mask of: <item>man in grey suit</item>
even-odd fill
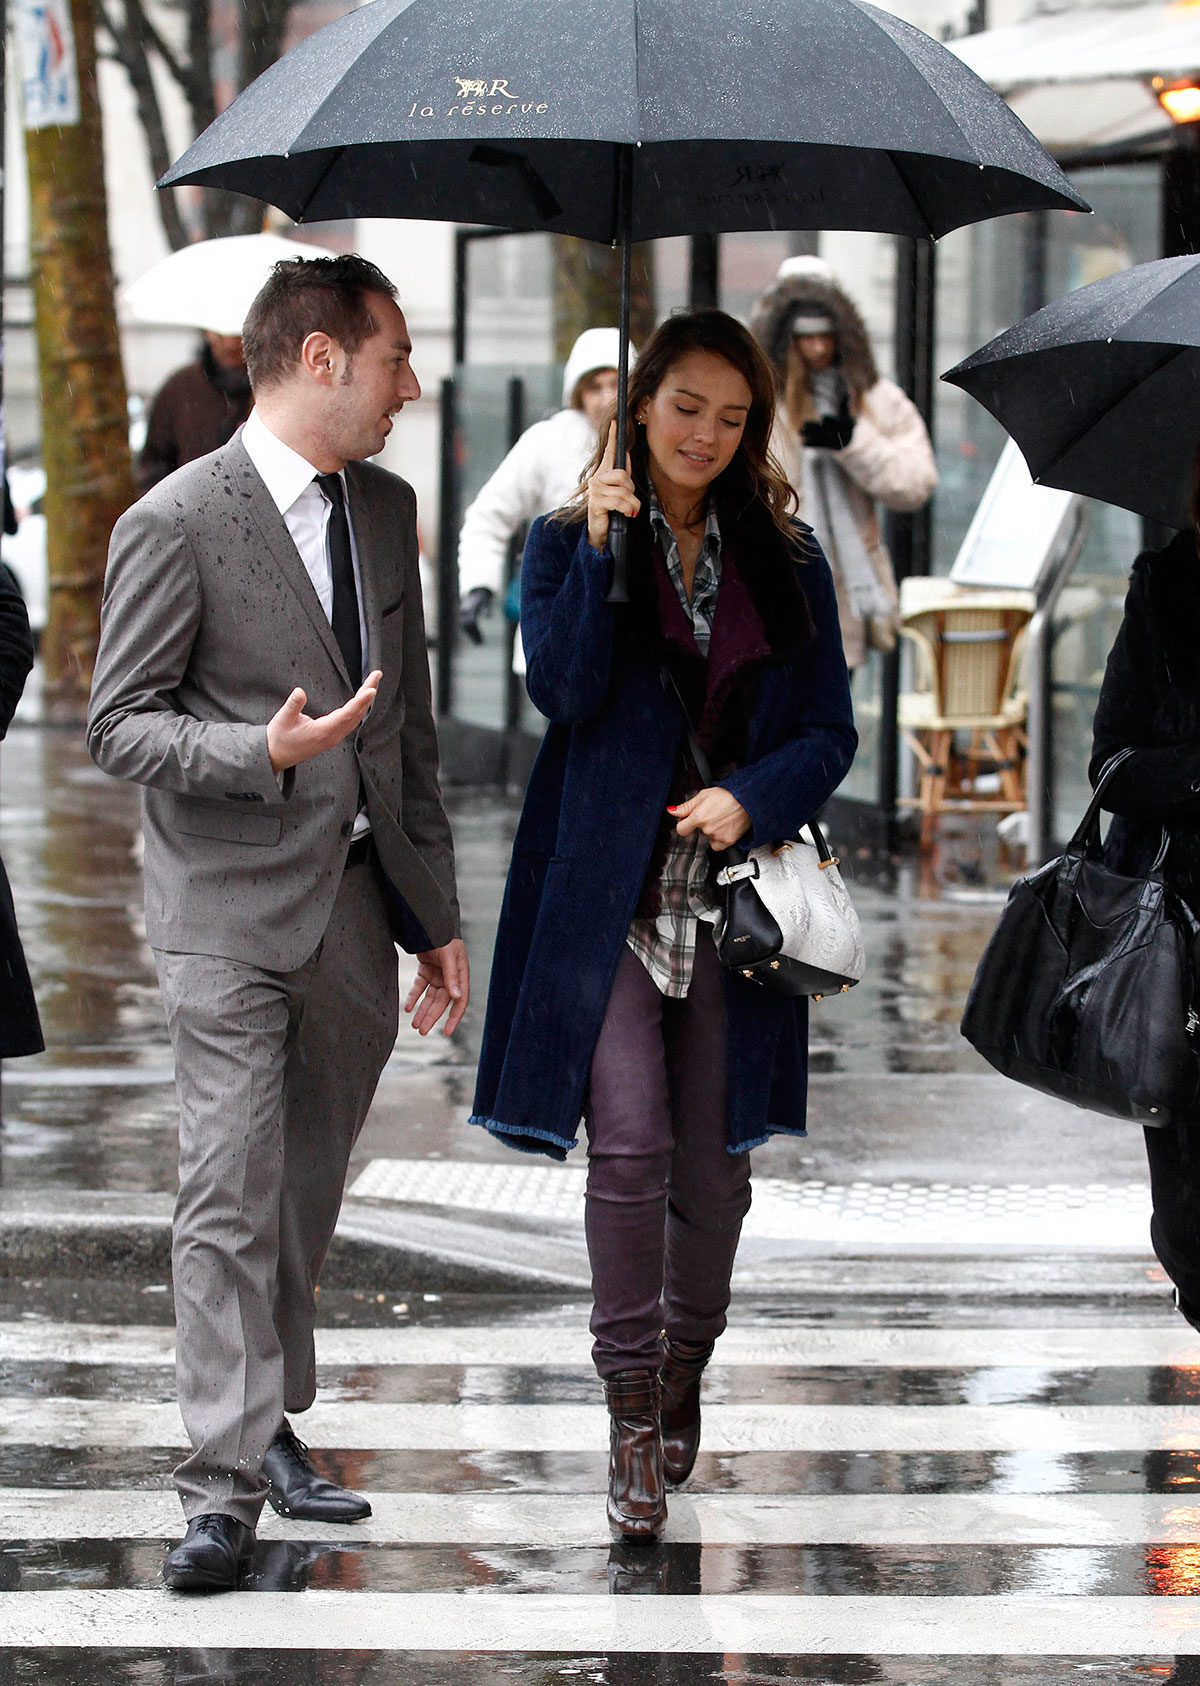
[[[170,475],[121,518],[113,532],[89,719],[89,749],[100,768],[143,786],[146,917],[174,1050],[180,1115],[180,1186],[172,1235],[179,1403],[193,1451],[176,1472],[188,1532],[163,1565],[168,1586],[196,1591],[230,1588],[249,1558],[264,1498],[285,1515],[344,1521],[370,1514],[368,1502],[321,1477],[284,1415],[305,1410],[315,1398],[314,1287],[335,1226],[349,1155],[399,1027],[396,941],[419,957],[405,1009],[424,1035],[445,1015],[449,1035],[468,1004],[468,969],[458,923],[451,836],[441,801],[419,578],[414,495],[408,484],[363,461],[381,450],[396,411],[419,394],[407,328],[390,281],[360,257],[281,263],[252,306],[243,336],[256,409],[230,444]]]

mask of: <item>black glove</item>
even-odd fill
[[[804,422],[802,430],[802,444],[809,447],[839,451],[848,444],[853,434],[855,422],[849,407],[848,399],[844,397],[836,414],[829,414]]]
[[[481,617],[490,614],[494,594],[489,588],[480,586],[472,589],[460,600],[458,615],[459,629],[474,643],[480,646],[483,642],[483,633],[479,623]]]

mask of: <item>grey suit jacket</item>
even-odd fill
[[[228,445],[170,475],[121,517],[112,534],[88,726],[88,749],[103,771],[142,784],[147,935],[156,949],[223,956],[282,971],[307,960],[324,933],[339,884],[362,786],[381,864],[433,946],[443,945],[459,930],[451,836],[441,800],[419,577],[414,493],[404,481],[368,463],[350,463],[346,475],[362,580],[369,666],[384,673],[374,706],[355,736],[285,773],[282,783],[269,764],[265,724],[297,684],[307,692],[309,714],[320,715],[345,702],[353,689],[328,621],[289,532],[237,435]]]

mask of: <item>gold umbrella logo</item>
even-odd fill
[[[543,115],[548,111],[548,104],[524,99],[511,91],[508,77],[483,78],[455,76],[453,80],[457,91],[452,103],[440,113],[447,117],[489,117]],[[409,118],[430,118],[440,115],[435,104],[417,101],[411,108]]]

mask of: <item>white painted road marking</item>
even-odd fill
[[[1190,1450],[1200,1447],[1200,1406],[928,1406],[784,1405],[743,1403],[705,1405],[703,1442],[708,1451],[839,1451],[962,1452],[1036,1449],[1064,1453],[1165,1449]],[[316,1405],[302,1417],[305,1436],[317,1447],[376,1450],[462,1450],[528,1452],[573,1452],[606,1444],[608,1419],[602,1406],[555,1405],[401,1404],[357,1401]],[[179,1447],[186,1444],[177,1406],[54,1397],[8,1397],[0,1424],[0,1444],[37,1444],[64,1447]]]
[[[308,1590],[302,1594],[259,1592],[186,1599],[157,1591],[43,1591],[4,1595],[3,1631],[8,1646],[224,1648],[345,1650],[613,1653],[962,1655],[995,1654],[1024,1655],[1200,1655],[1200,1597],[951,1597],[736,1595],[609,1597],[600,1581],[595,1595],[535,1594],[516,1596],[493,1592],[410,1594]]]
[[[732,1326],[722,1337],[714,1359],[714,1367],[766,1366],[943,1369],[995,1368],[1162,1367],[1200,1368],[1200,1336],[1177,1319],[1162,1326],[1092,1327],[1054,1329],[821,1326]],[[560,1325],[538,1323],[454,1326],[411,1325],[390,1328],[318,1329],[317,1363],[330,1366],[513,1366],[591,1369],[590,1341],[583,1307],[576,1321]],[[174,1364],[174,1330],[169,1327],[23,1322],[0,1322],[0,1360],[143,1366]]]

